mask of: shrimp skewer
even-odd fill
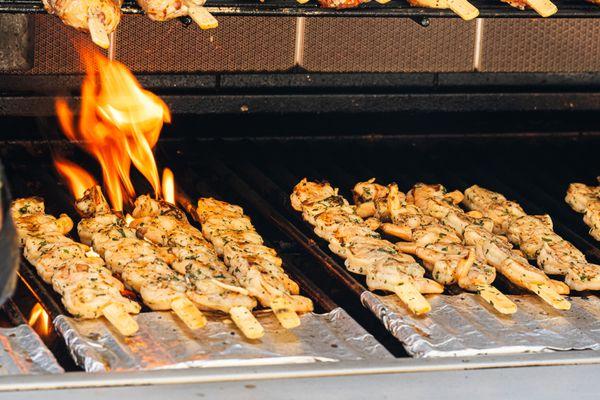
[[[118,215],[112,212],[98,186],[94,186],[86,191],[82,197],[76,201],[76,206],[83,218],[78,225],[79,236],[83,242],[91,245],[115,274],[119,274],[128,287],[139,293],[145,304],[152,309],[164,311],[171,310],[191,329],[198,329],[206,324],[206,318],[188,298],[189,288],[182,275],[172,271],[165,260],[169,258],[169,254],[147,242],[136,237],[135,231],[127,226],[125,220]]]
[[[167,250],[173,257],[170,263],[172,268],[184,275],[193,289],[189,294],[190,299],[202,309],[215,310],[228,313],[247,338],[258,339],[264,335],[264,329],[251,312],[257,303],[248,290],[242,287],[218,257],[212,245],[203,238],[202,233],[190,224],[183,212],[171,204],[153,199],[146,195],[138,197],[135,202],[135,208],[132,214],[134,219],[129,226],[136,230],[139,236]]]
[[[469,209],[476,210],[487,216],[499,224],[498,233],[507,235],[510,242],[518,246],[528,259],[537,260],[538,265],[548,274],[564,275],[566,284],[573,290],[600,290],[600,265],[589,263],[582,252],[573,245],[554,232],[552,220],[549,215],[528,215],[519,204],[508,200],[501,194],[474,185],[466,190],[464,202]]]
[[[363,217],[371,217],[383,222],[381,227],[384,232],[407,241],[395,243],[399,251],[415,255],[421,259],[436,281],[444,285],[458,284],[462,288],[469,291],[477,292],[480,296],[500,313],[509,314],[516,312],[516,305],[492,285],[497,272],[476,252],[474,247],[465,245],[459,234],[452,228],[443,224],[437,219],[426,214],[413,204],[407,203],[405,194],[399,191],[396,183],[385,186],[376,183],[372,180],[356,184],[353,190],[355,202]]]
[[[353,207],[328,183],[311,182],[303,179],[294,189],[290,199],[293,208],[302,212],[303,218],[313,226],[316,234],[329,242],[330,250],[345,259],[345,264],[349,271],[366,276],[367,286],[373,290],[383,290],[396,293],[402,302],[415,314],[425,314],[432,308],[421,293],[443,293],[443,286],[423,277],[425,270],[409,255],[398,251],[391,242],[381,239],[380,235],[372,230],[373,226],[358,215]]]
[[[484,259],[498,271],[516,285],[532,291],[549,304],[558,309],[570,309],[570,303],[560,295],[569,293],[568,287],[561,282],[552,280],[540,270],[530,265],[520,252],[515,251],[506,238],[495,233],[499,228],[495,220],[480,217],[484,213],[478,212],[474,215],[466,212],[456,205],[464,198],[460,192],[448,193],[442,185],[430,185],[421,183],[414,186],[408,194],[406,199],[429,215],[439,219],[442,223],[455,229],[464,238],[464,243],[474,247],[478,255]]]
[[[45,282],[51,284],[54,290],[61,295],[62,302],[69,313],[78,318],[93,319],[103,315],[122,334],[126,336],[132,335],[140,328],[130,314],[137,314],[141,310],[139,305],[121,295],[124,288],[123,284],[113,276],[105,266],[104,261],[91,251],[89,247],[64,236],[73,228],[73,221],[63,213],[58,219],[45,213],[43,200],[36,198],[22,198],[14,201],[11,207],[12,217],[16,224],[21,246],[24,247],[25,258],[32,264]]]
[[[299,295],[299,286],[287,275],[282,267],[282,261],[277,255],[275,250],[264,245],[264,240],[255,229],[250,220],[241,207],[211,198],[200,198],[198,203],[196,212],[202,225],[202,232],[205,238],[213,244],[217,253],[242,285],[264,306],[271,308],[284,328],[293,328],[301,323],[297,313],[305,313],[313,310],[312,300]]]

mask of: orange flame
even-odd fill
[[[36,303],[30,313],[28,324],[36,329],[41,336],[46,336],[50,334],[50,329],[49,316],[45,310],[40,304],[41,303]]]
[[[75,164],[66,160],[58,159],[54,162],[59,173],[68,181],[71,192],[76,199],[81,198],[87,189],[97,184],[95,180],[87,171]]]
[[[175,190],[174,173],[168,168],[163,169],[162,182],[162,192],[164,200],[169,203],[175,204]]]
[[[104,183],[113,209],[121,212],[124,203],[136,194],[130,178],[130,171],[132,163],[151,184],[158,198],[160,191],[160,180],[156,163],[152,150],[157,142],[164,122],[170,122],[170,112],[165,103],[157,96],[142,88],[134,76],[122,63],[111,61],[99,54],[83,54],[87,72],[82,87],[80,117],[76,128],[72,111],[64,100],[60,99],[56,101],[56,110],[62,130],[69,139],[76,141],[99,161],[102,168]]]

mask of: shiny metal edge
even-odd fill
[[[260,380],[370,375],[386,374],[421,373],[499,368],[547,366],[587,365],[596,364],[600,367],[600,351],[580,351],[500,356],[481,356],[457,358],[419,359],[404,358],[386,361],[348,361],[333,363],[296,364],[284,366],[225,367],[221,368],[193,368],[178,370],[166,370],[135,372],[93,373],[74,372],[60,375],[0,377],[0,392],[62,389],[79,388],[153,385],[194,384],[216,382],[232,382],[250,380]]]

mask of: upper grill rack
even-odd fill
[[[300,4],[293,0],[267,0],[263,2],[256,1],[222,0],[208,0],[205,7],[214,15],[274,16],[297,16],[383,17],[407,17],[417,19],[420,23],[426,25],[422,18],[439,17],[458,17],[451,10],[411,7],[403,0],[393,0],[383,5],[373,1],[364,4],[357,8],[341,10],[329,9],[320,7],[313,1],[304,4]],[[502,3],[498,0],[476,0],[472,3],[480,10],[480,18],[525,18],[540,17],[531,9],[521,11]],[[595,18],[600,17],[600,7],[587,3],[583,0],[563,0],[558,4],[559,10],[552,18]],[[15,13],[40,13],[45,12],[41,0],[0,0],[0,12]],[[123,12],[129,14],[142,14],[143,12],[133,0],[125,0],[122,7]]]

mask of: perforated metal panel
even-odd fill
[[[126,16],[119,27],[116,57],[135,71],[152,72],[231,71],[281,71],[293,67],[294,51],[295,18],[228,17],[218,17],[219,25],[218,29],[203,31],[194,25],[185,28],[179,21],[153,22],[144,17]]]
[[[186,28],[178,21],[156,22],[141,16],[125,16],[118,29],[117,38],[116,57],[137,72],[184,72],[207,71],[282,71],[293,67],[295,31],[295,18],[219,17],[220,26],[215,30],[203,31],[193,24]],[[34,19],[36,30],[34,57],[34,68],[29,72],[37,74],[66,73],[77,73],[83,71],[74,44],[83,45],[92,43],[87,35],[63,25],[58,18],[46,15],[35,15]]]
[[[543,19],[521,20],[500,19],[496,20],[485,20],[483,39],[481,67],[481,71],[526,72],[577,72],[600,71],[600,21],[592,19]]]
[[[313,71],[342,72],[358,71],[379,72],[434,72],[467,71],[472,69],[473,63],[475,28],[474,22],[466,22],[456,19],[433,19],[429,27],[425,28],[408,19],[364,18],[319,18],[306,20],[306,31],[303,67]]]

